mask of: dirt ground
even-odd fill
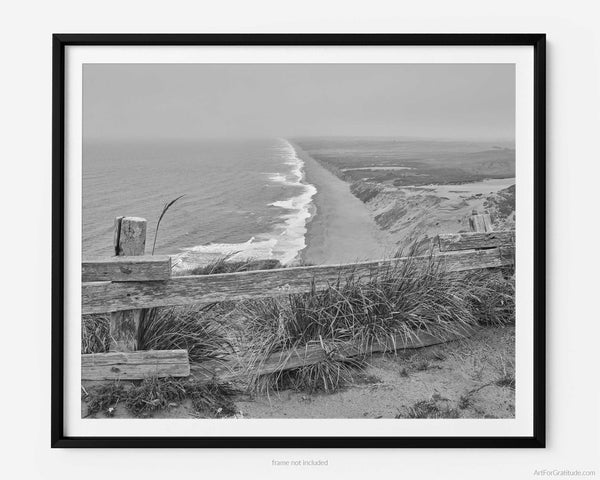
[[[515,418],[514,363],[514,327],[485,327],[472,337],[435,346],[401,352],[374,355],[365,371],[357,375],[353,383],[333,394],[286,391],[257,396],[239,395],[234,399],[238,412],[235,418]],[[190,402],[184,402],[153,414],[152,418],[204,418],[191,408]],[[113,413],[115,418],[131,417],[120,404]],[[86,416],[86,403],[82,400],[82,415]],[[103,412],[91,417],[104,417]]]

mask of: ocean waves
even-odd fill
[[[263,173],[272,187],[282,186],[281,193],[284,198],[268,203],[272,210],[273,219],[271,231],[254,235],[245,242],[237,243],[212,243],[181,249],[181,253],[173,256],[174,267],[175,271],[186,271],[227,256],[227,261],[240,261],[252,259],[277,259],[283,264],[291,264],[298,259],[300,253],[306,246],[307,223],[315,213],[313,198],[317,191],[315,187],[305,181],[304,162],[298,155],[293,145],[285,139],[278,139],[272,150],[279,159],[277,171]],[[256,185],[257,190],[264,187],[261,185]]]
[[[273,258],[273,249],[276,243],[275,239],[258,240],[252,236],[248,241],[241,243],[213,243],[186,248],[180,253],[172,256],[174,271],[187,271],[199,266],[206,265],[225,258],[228,261],[240,261],[252,259],[266,259]]]
[[[271,203],[272,206],[285,210],[281,217],[284,221],[282,226],[275,232],[277,241],[273,252],[275,257],[284,264],[292,263],[297,257],[300,251],[306,247],[306,234],[308,221],[315,212],[312,198],[317,192],[316,187],[305,181],[304,162],[298,155],[292,144],[285,139],[281,139],[281,154],[285,160],[284,164],[290,168],[289,173],[283,175],[279,173],[274,174],[269,178],[273,181],[297,188],[300,193],[290,198]]]

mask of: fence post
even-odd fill
[[[143,309],[111,312],[110,321],[110,351],[117,351],[124,352],[137,350],[141,323],[147,310]],[[115,220],[115,227],[114,240],[115,254],[118,256],[137,256],[144,255],[145,251],[146,233],[147,222],[144,218],[130,217],[117,217]]]
[[[472,215],[469,219],[469,224],[472,232],[489,232],[493,231],[490,213],[479,214],[475,208],[472,212]],[[501,280],[507,278],[506,269],[503,268],[497,269],[494,268],[490,274],[494,278]]]
[[[490,232],[493,230],[492,227],[491,217],[489,213],[479,214],[477,210],[473,210],[472,215],[469,219],[469,223],[471,231],[476,232]]]

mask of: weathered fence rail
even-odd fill
[[[515,231],[499,231],[497,232],[486,232],[488,233],[475,232],[452,234],[442,234],[438,235],[439,246],[441,252],[475,249],[501,248],[505,247],[512,248],[515,243]]]
[[[121,352],[113,352],[97,354],[82,354],[82,378],[86,380],[109,380],[117,378],[124,380],[138,379],[156,375],[162,376],[185,377],[190,376],[190,367],[187,350],[157,350],[153,351]]]
[[[168,256],[123,256],[107,258],[84,260],[82,263],[82,283],[104,281],[115,282],[167,280],[171,278],[171,258]]]
[[[303,347],[274,353],[252,365],[245,364],[238,359],[228,360],[218,360],[197,364],[191,366],[191,373],[196,379],[208,381],[215,378],[224,381],[232,381],[247,376],[250,369],[252,375],[259,376],[296,368],[317,363],[326,359],[349,360],[354,357],[368,355],[374,353],[426,347],[464,338],[474,333],[474,329],[461,328],[454,333],[441,337],[425,332],[417,332],[409,337],[399,335],[389,338],[383,343],[368,345],[363,345],[350,341],[341,343],[333,347],[324,348],[318,341]]]
[[[144,256],[146,221],[138,218],[119,217],[115,222],[115,252],[118,256],[107,259],[88,260],[82,263],[82,314],[111,313],[111,353],[82,355],[82,380],[137,379],[150,375],[165,376],[186,376],[191,373],[206,377],[234,378],[248,368],[235,360],[212,362],[190,369],[187,351],[135,351],[146,309],[156,307],[241,300],[290,294],[325,289],[351,276],[354,281],[365,282],[408,262],[425,265],[432,261],[431,255],[339,265],[296,267],[223,274],[171,277],[171,259],[167,256]],[[477,232],[439,235],[436,239],[436,252],[432,257],[442,269],[453,272],[504,267],[514,264],[515,231],[492,232],[489,215],[473,215],[470,221],[471,228]],[[310,345],[307,349],[275,353],[254,367],[258,375],[315,363],[332,354],[319,345]],[[398,337],[383,345],[370,345],[370,352],[422,347],[450,340],[437,338],[427,332],[416,332],[413,337]],[[345,358],[365,353],[364,347],[350,343],[340,346],[334,354]],[[463,331],[452,338],[458,338],[468,333]]]
[[[98,282],[84,283],[82,287],[82,313],[102,313],[133,309],[177,305],[209,303],[223,301],[275,296],[284,294],[308,292],[312,289],[320,290],[325,289],[346,277],[352,276],[359,281],[366,281],[388,270],[408,262],[423,264],[430,262],[430,255],[415,257],[401,258],[383,261],[326,266],[295,267],[270,270],[208,275],[174,277],[165,281]],[[500,267],[512,264],[514,252],[509,246],[495,249],[451,252],[436,255],[435,259],[444,269],[455,272],[475,269]]]

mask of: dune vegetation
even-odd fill
[[[510,271],[504,273],[485,271],[454,273],[445,271],[432,257],[426,264],[411,262],[401,263],[365,280],[351,275],[345,276],[324,290],[245,301],[149,309],[141,332],[140,349],[188,349],[191,364],[215,359],[236,358],[246,367],[245,381],[236,385],[236,389],[258,394],[289,389],[310,392],[335,392],[352,382],[368,363],[372,346],[425,332],[443,339],[459,335],[467,328],[482,325],[506,325],[514,322],[514,280]],[[131,400],[131,395],[148,396],[147,401],[160,408],[189,397],[199,406],[204,395],[206,404],[220,404],[234,392],[229,385],[214,380],[212,390],[201,387],[202,383],[156,380],[130,383],[125,396],[116,385],[116,395],[109,387],[97,392],[87,389],[85,397],[94,411],[105,411],[106,403],[94,399],[108,396],[114,401],[117,395],[136,414],[147,412],[141,405],[141,400]],[[289,370],[281,369],[262,376],[256,374],[261,365],[271,354],[292,349],[305,349],[313,345],[319,345],[329,354],[320,362]],[[82,334],[82,353],[105,352],[108,347],[108,316],[87,314],[83,319]],[[279,263],[250,261],[230,263],[221,259],[193,273],[212,274],[280,267]],[[362,354],[350,358],[336,355],[339,346],[349,342],[358,345]]]

